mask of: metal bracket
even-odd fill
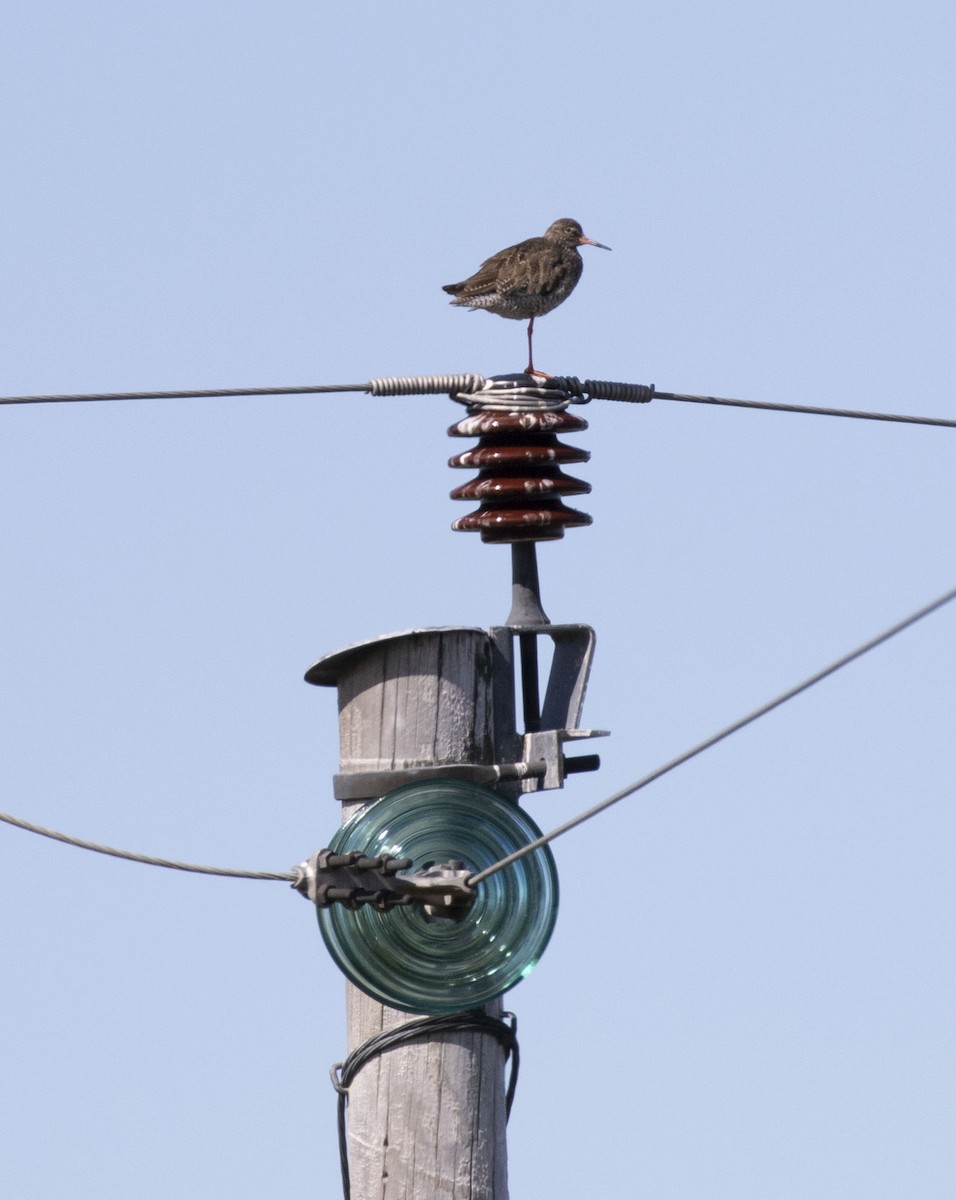
[[[596,640],[595,631],[589,625],[537,623],[529,625],[510,625],[490,631],[494,634],[503,633],[514,639],[549,637],[554,645],[552,661],[537,729],[529,729],[522,737],[522,759],[525,770],[519,775],[521,790],[525,793],[562,787],[567,774],[599,769],[600,759],[594,755],[565,758],[564,743],[609,735],[608,731],[579,729],[578,724],[582,711]],[[512,647],[511,667],[513,671],[514,652]]]
[[[528,771],[521,783],[522,792],[562,788],[565,775],[599,769],[600,763],[599,755],[585,755],[568,758],[564,755],[563,743],[596,737],[609,736],[608,731],[599,730],[561,729],[526,733],[523,738],[524,756]]]

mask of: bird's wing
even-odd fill
[[[483,262],[476,273],[460,283],[445,285],[443,290],[464,300],[470,297],[484,296],[494,293],[500,296],[513,295],[531,295],[546,298],[556,291],[568,290],[575,285],[582,271],[582,262],[578,254],[567,255],[561,248],[545,238],[532,238],[500,251]]]
[[[565,287],[570,276],[573,286],[581,272],[581,260],[577,255],[567,256],[556,246],[542,238],[533,240],[532,244],[522,243],[503,252],[500,257],[505,260],[498,269],[499,273],[498,291],[503,294],[530,294],[545,297]]]
[[[477,271],[471,276],[459,283],[444,286],[443,290],[451,294],[462,297],[482,295],[499,290],[499,280],[500,264],[504,263],[513,255],[522,249],[522,243],[500,251],[483,262]]]

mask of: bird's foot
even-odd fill
[[[530,363],[524,373],[529,376],[544,379],[552,379],[554,376],[536,369]]]

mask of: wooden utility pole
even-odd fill
[[[505,1125],[505,1050],[497,1039],[483,1032],[429,1034],[428,1040],[399,1045],[376,1057],[359,1072],[350,1088],[348,1137],[352,1200],[508,1200]],[[307,675],[310,682],[337,686],[339,707],[340,770],[335,789],[343,801],[343,819],[349,818],[383,793],[374,776],[401,782],[408,772],[451,764],[491,765],[496,761],[494,673],[495,642],[487,630],[457,629],[416,631],[379,639],[324,658]],[[347,982],[348,1041],[350,1052],[380,1033],[417,1019],[417,1015],[386,1008]],[[490,1016],[501,1013],[500,1000],[485,1007]]]

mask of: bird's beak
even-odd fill
[[[611,248],[599,242],[593,240],[583,235],[579,238],[579,244],[585,244],[604,249],[610,250]]]

